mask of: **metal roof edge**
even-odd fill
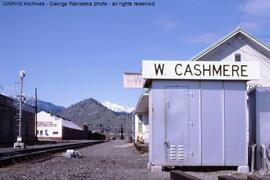
[[[137,110],[140,103],[141,102],[143,97],[145,96],[149,96],[149,92],[143,92],[140,96],[140,97],[137,103],[136,104],[134,111],[136,115],[136,110]]]
[[[225,42],[232,38],[233,37],[237,34],[241,33],[243,35],[251,40],[257,44],[261,46],[265,49],[270,52],[270,47],[265,44],[256,38],[245,31],[239,27],[232,32],[228,34],[219,40],[197,54],[188,60],[192,61],[196,61],[200,58],[207,54],[221,45]]]

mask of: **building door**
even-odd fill
[[[184,162],[189,161],[189,127],[190,123],[189,118],[189,87],[166,87],[165,92],[165,108],[166,112],[165,127],[165,136],[166,160],[169,162]]]

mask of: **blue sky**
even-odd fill
[[[7,94],[16,94],[14,83],[18,81],[18,71],[24,69],[27,73],[25,80],[25,94],[33,95],[35,86],[39,91],[39,98],[60,105],[68,106],[84,99],[92,97],[100,101],[109,100],[127,106],[135,106],[141,91],[140,89],[123,89],[122,76],[123,72],[140,72],[142,59],[168,59],[187,60],[214,42],[235,29],[236,25],[241,27],[268,44],[270,43],[270,0],[225,0],[221,1],[211,0],[156,0],[156,6],[149,8],[128,7],[124,8],[101,7],[97,8],[85,7],[3,7],[2,0],[0,6],[0,84],[3,88],[0,91]]]

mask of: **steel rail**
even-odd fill
[[[38,147],[29,149],[24,149],[15,151],[7,152],[0,153],[0,167],[2,167],[18,163],[19,162],[25,162],[29,160],[29,159],[33,160],[33,158],[37,159],[38,158],[41,156],[51,155],[52,154],[67,150],[68,149],[75,149],[83,147],[97,144],[105,142],[108,142],[106,141],[101,140],[97,140],[95,141],[86,142],[72,143],[62,144],[58,145],[42,147]]]

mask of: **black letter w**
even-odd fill
[[[160,70],[160,74],[163,75],[164,65],[165,64],[159,65],[161,64],[156,65],[158,64],[154,64],[155,68],[155,72],[157,76]]]

